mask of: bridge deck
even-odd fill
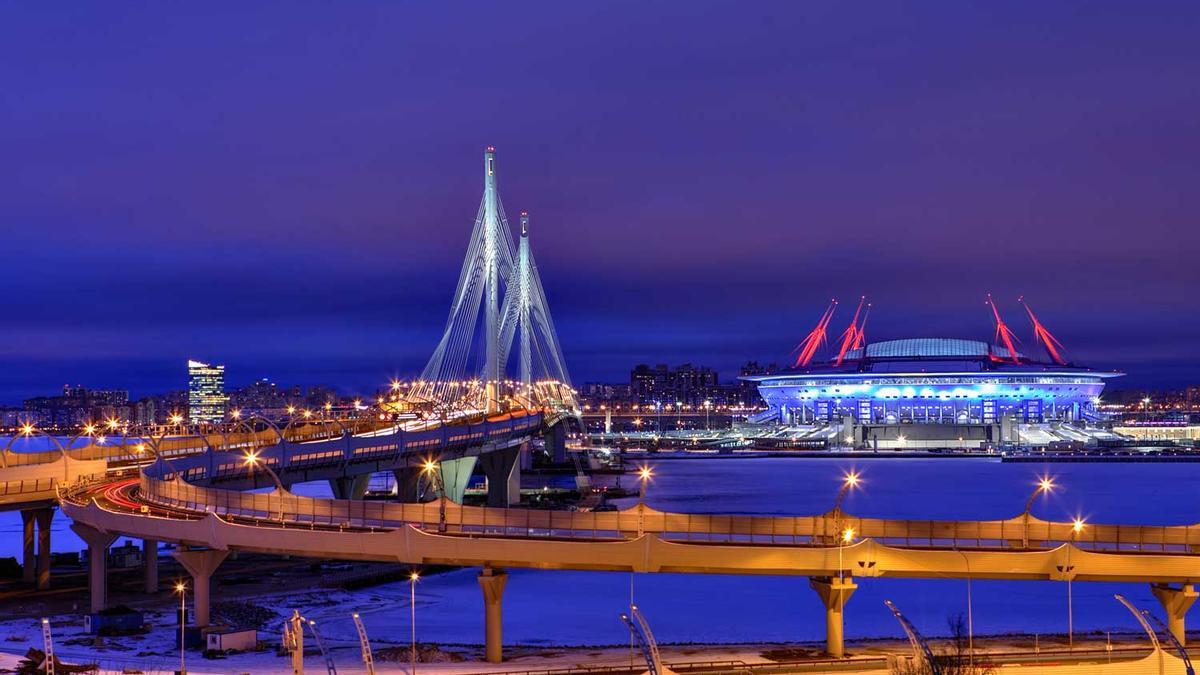
[[[143,476],[114,489],[112,482],[67,496],[62,508],[73,519],[103,531],[219,549],[233,549],[314,557],[430,564],[566,569],[745,574],[836,575],[873,576],[1184,582],[1200,580],[1200,556],[1192,553],[1200,527],[1091,526],[1082,533],[1074,533],[1070,524],[1021,517],[1003,521],[925,521],[866,519],[836,513],[793,518],[662,513],[642,506],[620,512],[592,513],[463,507],[452,503],[408,504],[306,498],[288,493],[254,494],[215,489]],[[852,526],[867,537],[842,547],[829,543],[842,526]]]

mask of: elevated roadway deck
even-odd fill
[[[854,577],[911,577],[1150,582],[1168,611],[1173,632],[1183,636],[1183,617],[1196,595],[1192,585],[1200,575],[1200,526],[1088,525],[1078,532],[1073,523],[1047,521],[1026,515],[999,521],[942,521],[869,519],[838,512],[802,517],[777,517],[664,513],[642,505],[620,512],[588,513],[460,506],[449,501],[409,504],[308,498],[284,492],[253,494],[192,485],[173,477],[165,481],[145,474],[118,484],[102,483],[64,495],[63,508],[84,538],[101,546],[120,535],[175,542],[188,549],[177,554],[197,579],[209,573],[229,551],[241,550],[311,557],[483,567],[480,579],[488,603],[500,603],[505,567],[556,569],[809,576],[827,611],[829,653],[842,654],[842,610],[855,589]],[[856,541],[838,546],[840,532],[852,527]],[[488,641],[499,640],[499,626],[488,626]],[[93,570],[94,583],[103,586],[103,569]]]

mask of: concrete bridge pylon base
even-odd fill
[[[492,507],[506,507],[520,502],[520,483],[521,479],[520,458],[523,448],[519,446],[484,454],[479,457],[479,465],[487,479],[487,506]]]
[[[362,475],[341,477],[329,480],[329,484],[333,495],[335,499],[362,499],[367,491],[370,479],[370,474],[364,474]]]
[[[507,573],[502,570],[486,567],[480,573],[477,578],[483,594],[485,615],[485,659],[491,663],[499,663],[503,661],[502,644],[502,599],[507,580]]]
[[[172,555],[186,569],[193,579],[192,589],[194,602],[195,620],[195,625],[202,628],[208,626],[210,622],[210,577],[230,553],[226,550],[176,550]]]
[[[1164,584],[1151,584],[1151,590],[1163,607],[1168,619],[1168,628],[1181,645],[1186,645],[1185,617],[1187,612],[1200,595],[1194,588],[1193,584],[1188,583],[1177,588]]]
[[[827,652],[831,657],[840,658],[845,657],[844,640],[844,606],[857,587],[851,578],[836,576],[832,577],[810,577],[810,586],[819,596],[826,610],[827,637]]]
[[[88,546],[90,612],[95,613],[105,609],[107,597],[106,576],[106,569],[108,549],[118,536],[108,532],[103,532],[85,524],[74,522],[70,527]]]

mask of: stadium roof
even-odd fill
[[[773,375],[743,377],[748,380],[758,380],[791,375],[878,374],[963,374],[989,372],[998,373],[1086,373],[1106,377],[1119,375],[1070,364],[1059,364],[1035,360],[1018,351],[1014,359],[1006,347],[979,340],[956,338],[941,338],[926,337],[887,340],[867,343],[863,348],[847,351],[840,365],[834,361],[814,362],[810,366],[788,369]]]

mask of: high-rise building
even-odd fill
[[[663,363],[652,368],[645,364],[639,364],[630,373],[630,388],[633,397],[643,404],[653,402],[697,405],[710,398],[718,383],[717,373],[710,368],[703,366],[698,367],[688,363],[672,369]]]
[[[194,423],[219,422],[224,421],[227,398],[224,389],[224,366],[189,360],[188,365],[189,382],[188,389],[188,419]]]

